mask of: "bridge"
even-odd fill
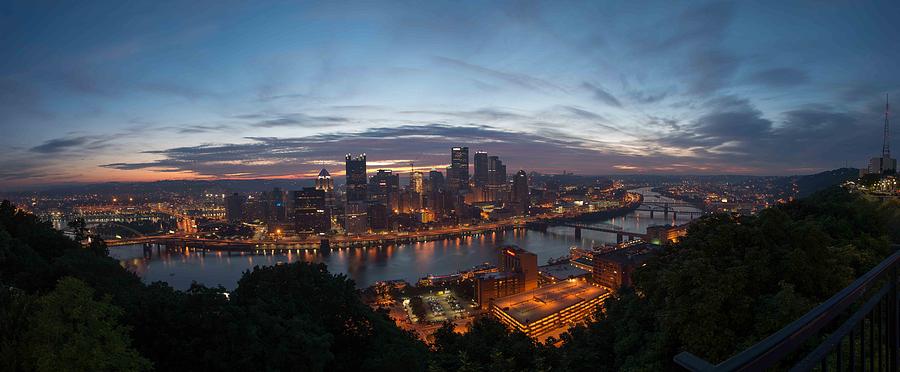
[[[623,227],[607,224],[587,225],[561,222],[553,223],[552,224],[554,226],[561,226],[570,227],[575,229],[575,238],[581,239],[582,235],[581,230],[588,230],[616,234],[617,242],[620,243],[627,240],[642,239],[647,239],[648,235],[643,233],[624,231]],[[537,221],[527,223],[526,227],[545,232],[551,223],[538,221]]]
[[[671,207],[667,206],[658,207],[658,208],[645,207],[641,206],[634,210],[639,211],[650,212],[650,219],[654,218],[654,213],[658,212],[662,212],[667,219],[669,213],[672,213],[674,219],[677,219],[679,213],[683,215],[688,215],[690,219],[694,219],[695,216],[699,216],[704,214],[704,212],[700,211],[676,210]],[[655,204],[650,204],[651,206],[655,206]]]
[[[852,371],[898,370],[898,353],[900,349],[900,305],[898,301],[898,270],[900,266],[900,245],[893,245],[894,253],[870,271],[830,298],[780,330],[752,346],[718,364],[713,364],[687,351],[675,355],[674,362],[689,371],[749,371],[772,370],[809,371],[847,370]]]

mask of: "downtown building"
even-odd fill
[[[293,203],[294,207],[294,225],[296,233],[301,234],[325,234],[331,232],[331,227],[330,210],[327,205],[325,191],[317,189],[314,187],[304,187],[302,190],[294,191]]]
[[[399,174],[395,174],[390,170],[379,169],[370,179],[368,187],[369,201],[367,210],[369,225],[372,230],[386,230],[391,228],[391,217],[399,208],[400,193],[399,192]]]
[[[536,338],[546,335],[551,335],[565,330],[574,325],[590,320],[604,301],[612,294],[608,289],[595,285],[583,278],[572,278],[558,283],[547,285],[535,290],[523,292],[491,301],[490,314],[509,327],[522,332],[531,337]]]
[[[646,261],[654,256],[662,248],[658,245],[642,242],[636,242],[627,245],[622,248],[603,252],[594,252],[591,261],[593,265],[593,278],[596,283],[612,291],[616,291],[623,287],[630,287],[632,284],[632,275],[636,269],[644,265]]]
[[[451,164],[447,171],[447,180],[450,191],[455,192],[463,192],[469,190],[469,151],[468,147],[453,147],[451,150]]]
[[[348,153],[345,158],[346,185],[345,188],[345,200],[343,218],[343,226],[346,233],[358,235],[368,232],[368,215],[367,211],[368,203],[367,187],[368,183],[366,158],[366,154],[361,154],[355,157]]]
[[[226,220],[230,223],[238,223],[242,222],[243,218],[244,211],[245,197],[238,193],[234,193],[225,197],[225,212]]]
[[[476,300],[483,310],[488,308],[492,300],[522,292],[537,289],[538,277],[537,255],[515,246],[508,246],[500,249],[498,253],[498,271],[480,275],[475,278]]]
[[[346,188],[346,200],[348,203],[353,202],[367,202],[367,189],[368,179],[367,175],[366,154],[361,154],[357,157],[353,157],[348,153],[345,158]]]
[[[528,215],[530,208],[530,197],[528,179],[527,173],[523,170],[519,170],[513,178],[511,197],[516,212],[521,215]]]

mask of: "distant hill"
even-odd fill
[[[810,175],[797,176],[794,181],[798,188],[798,197],[802,198],[821,190],[831,186],[837,185],[849,180],[856,180],[859,176],[859,169],[853,168],[841,168]]]
[[[165,192],[184,192],[198,194],[205,192],[221,193],[234,192],[251,192],[268,191],[274,187],[278,187],[284,190],[297,190],[305,186],[313,186],[314,180],[310,179],[250,179],[248,180],[171,180],[148,182],[110,182],[106,183],[60,186],[45,189],[38,192],[45,194],[118,194],[126,195],[131,194],[141,194]]]

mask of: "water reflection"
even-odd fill
[[[141,246],[111,247],[111,256],[120,260],[122,264],[142,277],[145,282],[164,281],[179,289],[187,289],[193,281],[212,286],[220,285],[232,290],[242,273],[258,265],[263,266],[302,260],[326,263],[331,272],[346,274],[360,286],[367,286],[379,280],[403,279],[412,282],[425,275],[452,273],[485,262],[495,262],[498,245],[515,244],[537,254],[540,263],[566,255],[570,246],[588,247],[605,243],[616,243],[616,234],[582,230],[582,239],[576,239],[572,227],[550,227],[547,232],[529,231],[521,229],[481,234],[453,239],[365,248],[347,248],[322,251],[289,250],[277,253],[225,252],[207,252],[192,250],[186,247],[153,247],[148,254]],[[690,218],[680,216],[676,222],[671,214],[666,219],[660,211],[651,220],[649,212],[635,211],[625,216],[594,223],[594,225],[611,224],[620,226],[626,231],[644,233],[648,226],[669,223],[685,223]],[[646,189],[641,189],[646,197],[655,195]],[[678,210],[694,210],[686,207]],[[660,201],[671,199],[661,197]]]

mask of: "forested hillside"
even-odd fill
[[[168,370],[493,371],[667,370],[675,353],[686,350],[717,362],[765,337],[841,289],[890,254],[889,244],[900,242],[900,204],[873,202],[836,187],[747,218],[721,214],[704,218],[690,228],[687,238],[672,246],[635,273],[635,289],[620,292],[606,303],[607,312],[597,314],[598,320],[564,333],[561,348],[540,344],[489,319],[479,320],[466,335],[455,334],[449,326],[438,331],[435,345],[427,346],[397,327],[387,316],[362,305],[350,279],[329,273],[323,264],[298,263],[257,269],[246,273],[228,299],[221,289],[196,285],[184,293],[161,283],[146,285],[107,256],[105,246],[98,242],[86,248],[5,202],[0,207],[0,355],[5,370]]]

